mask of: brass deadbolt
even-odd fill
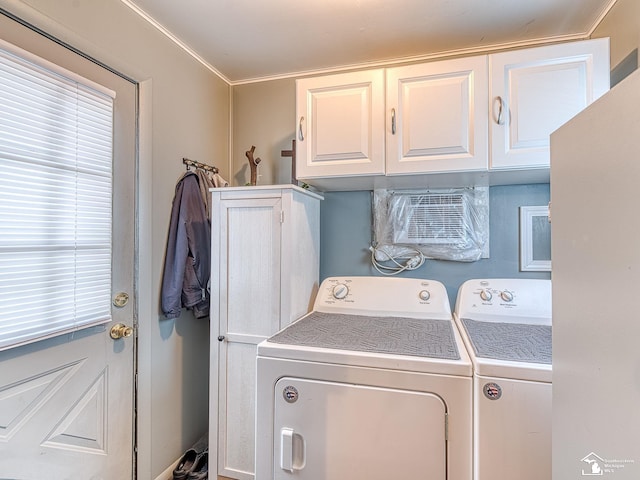
[[[125,306],[128,302],[129,298],[129,295],[125,292],[120,292],[114,297],[113,302],[114,306],[121,308]]]
[[[114,340],[132,336],[133,332],[133,328],[125,325],[121,323],[118,323],[111,328],[110,333],[111,338]]]

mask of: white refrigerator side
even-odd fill
[[[581,479],[590,476],[613,476],[617,480],[640,478],[640,320],[637,301],[640,289],[640,72],[636,72],[551,135],[551,192],[553,320],[553,480]]]

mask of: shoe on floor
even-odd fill
[[[205,451],[198,457],[194,466],[191,471],[188,475],[187,480],[208,480],[208,451]]]
[[[173,471],[173,480],[186,480],[189,474],[192,470],[198,458],[197,452],[193,449],[188,449],[185,453],[174,470]]]

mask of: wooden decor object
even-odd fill
[[[281,157],[291,157],[292,161],[291,174],[291,184],[298,185],[297,181],[296,172],[296,141],[294,138],[292,141],[292,146],[291,150],[281,150]]]
[[[257,170],[258,164],[262,161],[259,157],[254,159],[254,152],[256,147],[252,145],[251,149],[245,152],[246,157],[248,158],[251,172],[251,179],[250,184],[254,186],[257,185]]]

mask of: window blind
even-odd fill
[[[0,350],[107,322],[111,319],[111,281],[113,97],[72,75],[67,76],[4,48],[0,48]]]

